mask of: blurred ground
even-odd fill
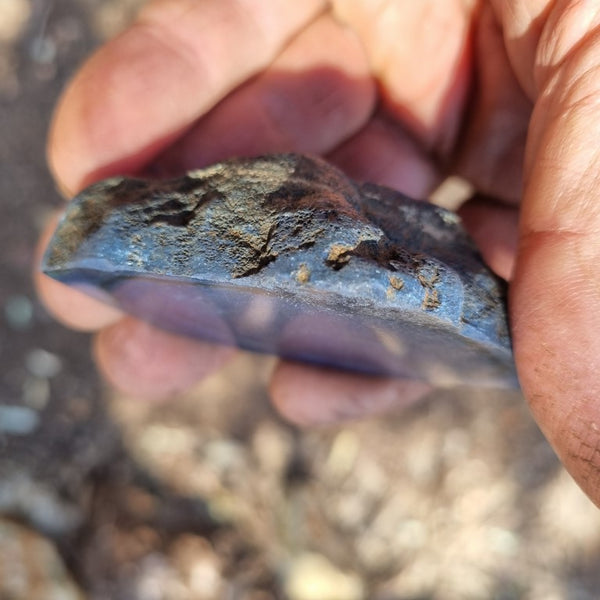
[[[301,433],[281,422],[268,406],[265,388],[271,361],[245,355],[183,399],[162,407],[142,405],[102,390],[89,356],[89,339],[54,324],[35,300],[28,274],[39,229],[49,210],[61,204],[44,164],[44,141],[51,109],[64,83],[94,46],[126,24],[140,0],[0,0],[0,306],[2,310],[0,397],[0,599],[175,600],[247,599],[332,600],[518,599],[585,600],[600,596],[600,514],[565,474],[531,420],[519,394],[469,392],[437,393],[409,412],[338,428]]]

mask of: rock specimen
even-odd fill
[[[82,289],[168,331],[297,360],[373,374],[407,377],[444,385],[464,384],[510,387],[517,386],[506,319],[504,283],[488,270],[455,214],[374,184],[357,184],[320,159],[296,155],[276,155],[227,161],[167,182],[114,178],[91,185],[71,202],[46,252],[42,268],[49,276]]]

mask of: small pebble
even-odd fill
[[[21,398],[24,405],[37,411],[43,410],[47,405],[50,398],[50,387],[48,379],[41,377],[30,376],[25,378],[22,389],[22,394]]]
[[[314,553],[306,553],[299,556],[292,561],[285,584],[285,592],[291,600],[361,600],[365,598],[363,584],[356,574],[343,572],[336,567],[324,556]]]
[[[52,600],[83,600],[84,596],[69,576],[54,545],[38,533],[10,521],[0,519],[0,599],[31,600],[37,599]]]
[[[11,435],[27,435],[33,432],[39,424],[39,417],[37,413],[29,408],[21,406],[0,405],[0,432]]]
[[[31,301],[27,296],[21,295],[15,295],[8,298],[4,306],[4,313],[7,324],[14,330],[23,330],[29,327],[31,324],[33,316],[33,306]]]
[[[36,348],[28,353],[25,360],[26,367],[31,374],[37,377],[44,378],[51,378],[55,376],[61,371],[62,365],[61,359],[58,356],[40,348]]]
[[[31,12],[31,5],[29,0],[0,0],[0,42],[9,43],[15,42],[19,37],[27,25]]]
[[[340,480],[348,476],[353,470],[360,451],[360,442],[356,434],[352,431],[348,429],[342,429],[336,436],[333,442],[328,456],[325,465],[327,475],[337,480]]]
[[[30,56],[33,61],[41,65],[52,65],[56,59],[57,50],[56,45],[52,39],[43,37],[36,37],[32,42],[30,48]]]

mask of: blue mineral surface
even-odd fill
[[[439,386],[461,385],[518,387],[506,317],[505,284],[488,269],[454,213],[377,185],[355,183],[322,159],[292,154],[230,160],[171,180],[155,181],[116,177],[92,185],[71,201],[44,256],[43,269],[49,276],[111,302],[131,314],[176,333],[310,363],[376,375],[397,376],[427,381]]]

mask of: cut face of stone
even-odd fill
[[[47,275],[113,303],[129,313],[172,332],[295,360],[366,373],[419,379],[441,386],[460,384],[517,387],[505,309],[505,284],[488,270],[455,214],[380,186],[355,183],[322,160],[298,155],[276,155],[227,161],[167,182],[115,177],[92,185],[71,201],[46,252],[42,268]]]

